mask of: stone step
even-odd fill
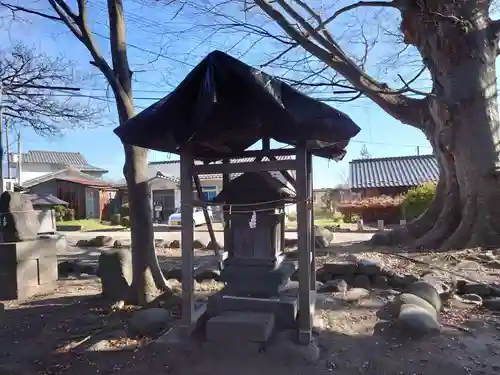
[[[209,319],[206,324],[206,337],[208,341],[213,341],[226,343],[239,342],[252,342],[259,343],[266,342],[269,338],[274,330],[275,322],[274,314],[270,313],[232,311],[228,311]]]

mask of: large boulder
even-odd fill
[[[3,242],[17,242],[32,239],[37,237],[38,231],[40,224],[37,212],[33,210],[33,205],[26,195],[14,192],[4,191],[0,197],[0,230]]]
[[[128,325],[129,333],[133,336],[150,336],[158,333],[166,328],[172,320],[171,314],[168,310],[161,308],[151,308],[137,311],[128,321]]]
[[[132,281],[132,260],[131,251],[128,249],[114,249],[101,252],[98,262],[98,276],[100,277],[102,286],[102,293],[105,298],[115,301],[126,299],[128,291]]]
[[[390,302],[388,306],[387,305],[387,310],[391,316],[396,316],[400,313],[402,305],[413,305],[418,306],[428,311],[432,315],[437,316],[437,312],[435,308],[431,304],[425,300],[415,295],[408,293],[403,293],[395,297],[394,301]]]
[[[326,229],[321,227],[315,226],[314,234],[315,236],[315,244],[316,248],[324,248],[328,247],[333,240],[334,235],[333,234],[333,233]]]
[[[401,306],[401,310],[396,321],[396,326],[407,330],[413,333],[425,334],[427,333],[440,332],[441,327],[437,319],[436,315],[417,305],[405,304]]]
[[[417,296],[423,299],[433,306],[438,313],[441,311],[442,305],[442,301],[440,296],[438,292],[434,286],[427,282],[423,281],[416,281],[408,286],[405,290],[405,293],[409,293]]]

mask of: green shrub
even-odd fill
[[[433,183],[427,183],[418,187],[410,189],[406,195],[403,202],[401,206],[403,219],[410,221],[420,216],[427,209],[434,198],[436,190],[436,185]]]
[[[340,212],[335,212],[332,218],[335,223],[343,223],[344,221],[344,215]]]
[[[122,205],[120,209],[120,213],[121,217],[128,217],[130,216],[130,212],[129,203],[126,203]]]
[[[110,220],[111,224],[116,225],[120,225],[121,223],[121,215],[117,213],[110,216]]]
[[[130,227],[130,217],[128,216],[123,216],[125,217],[121,217],[121,225],[125,227]]]
[[[64,215],[64,221],[71,221],[75,220],[75,213],[74,209],[68,209],[70,208],[66,209],[65,208]]]
[[[54,207],[54,211],[56,219],[56,221],[63,221],[66,209],[66,207],[62,205],[55,205]]]
[[[357,223],[361,220],[361,216],[358,214],[351,214],[350,218],[350,222],[353,223]]]

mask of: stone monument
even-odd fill
[[[40,238],[37,234],[40,224],[36,212],[33,208],[31,201],[21,193],[15,193],[5,191],[0,197],[0,300],[22,300],[40,293],[47,293],[53,291],[56,285],[57,277],[57,252],[59,239],[45,236]]]
[[[228,254],[219,279],[227,284],[222,291],[212,297],[209,306],[209,313],[212,317],[207,324],[207,336],[212,332],[218,332],[218,336],[224,336],[220,330],[226,325],[229,334],[239,326],[243,327],[246,321],[252,323],[250,331],[261,328],[267,334],[272,331],[269,324],[290,328],[294,326],[297,313],[297,290],[291,293],[286,287],[297,266],[293,261],[284,260],[284,244],[285,202],[294,202],[295,194],[282,183],[267,172],[245,173],[231,181],[214,200],[230,207],[230,212],[225,212],[229,220],[229,241],[224,247]],[[235,318],[235,312],[246,313],[240,317]],[[217,325],[217,330],[211,329],[213,325]]]

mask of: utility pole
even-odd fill
[[[6,145],[7,165],[7,178],[10,180],[12,178],[11,171],[11,157],[9,139],[9,135],[8,122],[6,118],[5,123],[5,141]]]
[[[3,138],[2,134],[3,130],[3,85],[1,79],[0,82],[0,187],[1,190],[0,193],[4,193],[4,187],[3,166],[3,160],[4,162],[3,153],[4,155],[3,148]]]
[[[16,171],[17,169],[17,175],[18,185],[21,186],[21,176],[22,162],[22,158],[21,139],[21,134],[19,130],[18,134],[18,138],[17,153],[18,153],[17,160],[17,166]]]

